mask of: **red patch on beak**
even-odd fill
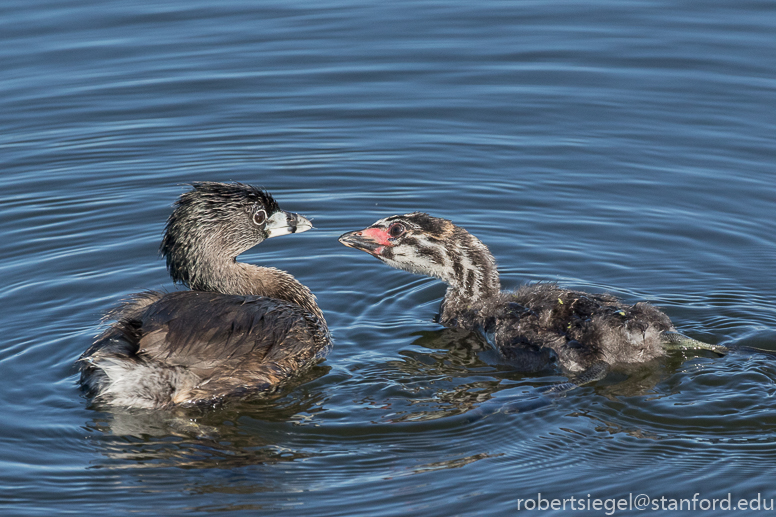
[[[388,240],[390,236],[387,231],[377,228],[369,228],[360,232],[362,236],[372,240],[376,243],[382,246],[392,246],[391,242]]]

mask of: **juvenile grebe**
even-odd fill
[[[260,267],[235,261],[237,256],[268,238],[307,231],[313,226],[301,215],[282,211],[271,194],[248,185],[200,182],[179,198],[168,220],[160,249],[173,280],[188,286],[191,290],[166,293],[150,291],[133,295],[106,315],[106,320],[115,320],[77,361],[81,376],[80,381],[96,402],[127,407],[155,408],[216,403],[227,397],[245,396],[274,390],[296,374],[321,360],[331,347],[330,335],[324,318],[310,290],[287,273],[274,268]]]
[[[555,362],[574,375],[570,383],[558,386],[558,392],[605,377],[610,365],[643,362],[665,355],[665,348],[701,348],[724,354],[726,347],[705,344],[678,333],[666,315],[648,303],[641,302],[631,306],[608,294],[593,294],[565,289],[549,283],[525,285],[512,292],[502,292],[495,259],[486,246],[478,239],[450,221],[417,212],[384,218],[365,229],[344,234],[338,239],[342,244],[364,251],[395,268],[438,278],[448,285],[438,319],[442,325],[479,332],[506,358],[525,371],[536,371]]]

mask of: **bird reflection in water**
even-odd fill
[[[329,373],[330,367],[319,364],[299,377],[300,384],[264,398],[235,402],[217,409],[189,408],[175,408],[167,410],[129,409],[106,405],[92,408],[100,410],[93,419],[84,425],[92,440],[97,442],[106,461],[99,468],[173,467],[196,468],[230,468],[251,465],[287,462],[310,457],[313,453],[296,449],[288,443],[288,426],[302,423],[321,411],[323,396],[320,391],[304,387]]]

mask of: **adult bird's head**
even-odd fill
[[[237,256],[268,238],[307,231],[313,227],[310,221],[300,215],[282,210],[275,199],[267,192],[249,185],[238,183],[198,182],[192,185],[192,190],[181,195],[175,204],[174,210],[168,219],[160,252],[166,259],[168,270],[175,281],[197,288],[199,279],[203,280],[213,273],[212,268],[225,261],[234,261]]]

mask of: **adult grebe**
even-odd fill
[[[331,347],[330,335],[324,318],[310,290],[287,273],[274,268],[260,267],[235,261],[237,256],[268,238],[307,231],[312,224],[300,215],[283,211],[269,193],[248,185],[201,182],[179,198],[168,221],[160,249],[173,280],[185,284],[191,290],[167,293],[150,291],[133,295],[107,314],[106,319],[115,321],[77,361],[81,374],[80,381],[96,402],[126,407],[161,408],[183,405],[214,404],[228,397],[245,396],[274,390],[293,376],[322,359]]]

